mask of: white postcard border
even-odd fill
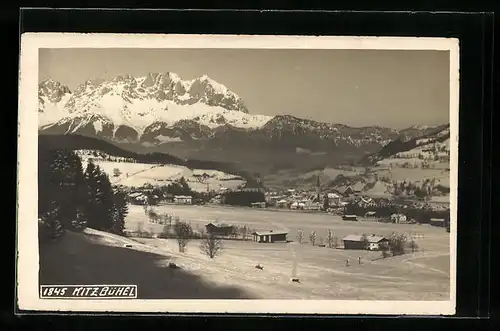
[[[20,310],[74,312],[207,313],[345,314],[410,315],[454,315],[456,307],[456,249],[458,178],[458,131],[459,109],[459,39],[444,38],[388,37],[272,36],[248,35],[183,35],[105,34],[43,33],[24,33],[21,38],[19,92],[18,153],[17,250],[17,303]],[[106,300],[44,300],[39,298],[38,276],[39,266],[37,224],[37,152],[38,129],[37,122],[38,96],[38,52],[40,48],[245,48],[288,49],[373,49],[396,50],[441,50],[450,52],[450,210],[451,214],[450,235],[450,301],[367,301],[333,300],[139,300],[110,301]]]

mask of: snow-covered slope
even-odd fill
[[[222,188],[236,189],[247,182],[240,176],[223,172],[218,170],[192,169],[182,165],[141,163],[137,162],[130,158],[116,157],[100,151],[90,150],[75,150],[75,153],[81,158],[84,169],[90,160],[109,176],[112,183],[116,185],[121,185],[127,187],[140,187],[146,184],[153,185],[167,185],[184,177],[191,189],[201,192],[206,192],[207,188],[214,190]]]
[[[408,167],[426,165],[434,162],[443,163],[449,162],[450,150],[450,129],[449,125],[445,125],[433,130],[432,133],[406,141],[400,139],[396,140],[385,146],[377,153],[371,155],[362,161],[382,165],[404,165]]]
[[[69,115],[69,111],[65,106],[68,101],[71,97],[71,92],[67,86],[65,86],[58,82],[51,80],[46,80],[40,84],[38,93],[39,97],[39,128],[56,122]]]

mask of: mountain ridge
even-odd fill
[[[433,128],[432,132],[410,139],[405,140],[400,137],[394,140],[390,143],[381,148],[378,152],[367,155],[359,161],[362,164],[373,165],[385,159],[397,156],[398,154],[410,152],[413,150],[420,149],[426,146],[433,146],[437,144],[446,144],[450,138],[450,124],[446,124]],[[448,147],[444,148],[442,147],[444,152],[449,152],[449,142]]]
[[[151,73],[141,77],[121,75],[108,79],[97,79],[87,80],[72,91],[66,86],[54,80],[44,80],[39,85],[39,133],[55,135],[75,134],[108,140],[137,151],[155,151],[189,158],[236,163],[263,163],[263,154],[270,158],[274,168],[279,164],[290,166],[305,161],[303,151],[311,154],[311,165],[350,162],[376,152],[399,137],[405,141],[433,132],[433,127],[411,127],[401,130],[383,127],[378,125],[358,127],[321,122],[289,115],[279,115],[271,116],[250,114],[242,99],[228,88],[205,75],[186,82],[173,72],[161,73]]]

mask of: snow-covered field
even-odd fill
[[[207,186],[211,189],[218,189],[222,187],[231,189],[235,189],[240,185],[245,183],[245,180],[238,176],[215,170],[190,169],[184,166],[170,165],[160,165],[139,163],[123,162],[114,162],[94,159],[92,162],[100,167],[104,172],[108,174],[112,183],[122,185],[128,187],[139,187],[145,184],[158,185],[167,185],[174,181],[178,180],[183,176],[192,190],[197,191],[207,191]],[[82,163],[84,169],[87,165],[88,159],[83,158]],[[119,169],[119,175],[115,177],[115,169]]]
[[[199,240],[189,241],[186,253],[177,253],[176,240],[158,239],[135,239],[167,255],[184,270],[200,276],[212,283],[241,287],[257,298],[278,299],[337,299],[396,300],[446,300],[449,295],[449,267],[450,263],[449,236],[444,229],[424,225],[388,224],[369,222],[346,222],[330,215],[297,213],[285,211],[272,211],[244,208],[185,206],[158,206],[156,211],[170,213],[186,221],[190,221],[194,228],[201,228],[213,219],[232,224],[246,225],[259,230],[272,229],[290,230],[289,240],[294,240],[297,229],[303,229],[306,242],[310,231],[316,230],[318,238],[326,236],[326,229],[331,229],[339,238],[352,233],[375,233],[386,235],[396,232],[419,234],[418,243],[422,251],[386,259],[380,259],[380,252],[373,252],[315,247],[307,243],[301,246],[295,243],[262,244],[242,241],[224,241],[221,255],[211,260],[201,253]],[[132,205],[125,225],[133,232],[141,222],[143,230],[160,232],[163,226],[148,224],[142,207]],[[300,284],[290,282],[295,253],[297,257],[297,276],[300,280]],[[263,270],[255,269],[257,264],[264,266]],[[358,265],[358,256],[363,261]],[[345,265],[349,258],[349,266]]]
[[[293,234],[296,228],[304,228],[305,238],[311,229],[318,231],[318,238],[326,228],[331,228],[338,238],[350,233],[382,233],[410,231],[421,234],[417,240],[422,251],[381,260],[380,253],[354,250],[332,249],[308,244],[282,243],[267,244],[251,242],[224,240],[220,256],[210,259],[200,251],[200,240],[188,241],[186,253],[178,253],[176,240],[127,238],[87,228],[82,234],[69,232],[57,242],[40,246],[40,284],[138,284],[139,299],[283,299],[426,300],[447,300],[450,294],[449,269],[450,265],[449,234],[442,228],[402,224],[380,224],[369,222],[345,222],[329,215],[280,212],[242,208],[183,206],[165,206],[157,208],[164,212],[169,212],[201,225],[207,224],[199,220],[218,218],[232,224],[247,224],[259,229],[270,228],[289,228]],[[142,207],[131,206],[126,227],[135,227],[138,222],[147,222]],[[294,261],[297,262],[296,277],[300,278],[300,283],[290,282]],[[175,270],[166,267],[172,262],[180,268]],[[254,267],[258,264],[263,265],[263,271]]]

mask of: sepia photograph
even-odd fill
[[[458,132],[458,40],[442,38],[173,35],[130,35],[33,33],[22,35],[20,69],[18,186],[18,308],[39,311],[286,313],[454,315],[455,311]]]

